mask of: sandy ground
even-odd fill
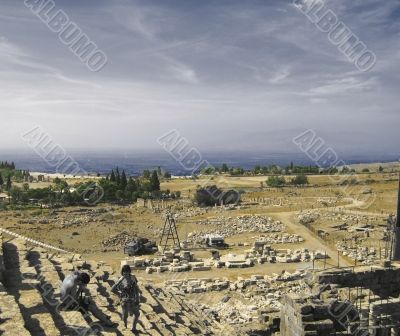
[[[346,189],[335,184],[329,176],[310,176],[309,180],[312,186],[304,188],[286,187],[281,190],[261,188],[260,182],[266,182],[267,176],[249,177],[224,177],[224,186],[231,188],[240,188],[244,190],[243,199],[248,205],[234,211],[223,211],[218,208],[214,208],[205,213],[178,222],[178,231],[183,240],[189,232],[200,228],[194,222],[199,219],[214,218],[219,216],[234,217],[246,214],[255,214],[268,216],[282,221],[287,226],[287,232],[300,234],[305,239],[304,243],[287,246],[277,245],[276,248],[290,248],[295,249],[304,247],[313,250],[326,251],[331,258],[325,266],[338,265],[338,254],[334,246],[336,236],[332,234],[330,245],[298,223],[295,217],[296,212],[310,209],[343,210],[353,214],[365,214],[385,219],[389,213],[395,212],[397,197],[397,174],[393,173],[378,174],[373,173],[356,175],[363,184],[351,189]],[[101,241],[126,230],[130,235],[143,236],[158,242],[160,237],[159,232],[164,223],[161,214],[134,205],[128,206],[102,205],[95,208],[82,208],[73,207],[58,211],[33,209],[3,211],[0,220],[1,227],[6,228],[35,239],[72,251],[83,254],[85,258],[106,261],[118,271],[121,261],[125,256],[122,251],[105,251]],[[266,264],[244,269],[229,269],[184,273],[182,277],[227,277],[234,280],[239,276],[247,277],[253,274],[264,274],[279,273],[284,270],[289,271],[312,266],[304,263],[292,264]],[[193,196],[196,186],[208,181],[201,178],[197,180],[185,179],[177,179],[162,182],[162,189],[182,190],[184,197]],[[228,244],[243,241],[252,244],[255,239],[256,233],[236,235],[227,239]],[[366,185],[375,197],[374,202],[365,207],[359,193]],[[147,275],[141,271],[137,274],[149,281],[164,281],[169,275]],[[207,258],[210,256],[210,250],[194,250],[197,257]],[[250,247],[235,247],[222,253],[242,253]],[[92,217],[85,215],[85,210],[104,209],[103,213],[96,214]],[[339,255],[339,265],[351,265],[349,260]],[[336,201],[329,205],[321,205],[321,199],[328,199]],[[251,201],[255,199],[267,199],[266,205]],[[204,233],[216,226],[200,226]],[[318,222],[319,227],[327,227],[333,223]],[[214,184],[223,183],[217,178],[206,183]],[[314,267],[323,267],[323,263],[317,263]],[[368,179],[375,182],[365,184]],[[189,200],[185,200],[182,204],[188,204]],[[338,233],[337,240],[342,237]]]

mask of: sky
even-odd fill
[[[107,64],[99,72],[93,72],[22,1],[2,0],[0,6],[0,112],[1,122],[0,149],[26,149],[27,145],[21,135],[38,126],[45,130],[64,148],[102,150],[153,150],[160,148],[157,139],[175,128],[195,148],[205,151],[295,152],[299,150],[291,139],[310,128],[330,146],[339,152],[399,154],[399,115],[400,51],[400,2],[396,0],[327,0],[323,3],[376,55],[377,63],[370,71],[362,72],[329,41],[327,33],[322,32],[289,0],[213,0],[55,0],[55,8],[64,12],[107,56]]]

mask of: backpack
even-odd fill
[[[125,278],[121,280],[119,287],[121,299],[133,299],[138,300],[139,298],[139,288],[138,286],[136,277],[133,275],[131,275],[131,280],[133,280],[126,284]]]

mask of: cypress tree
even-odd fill
[[[146,169],[146,170],[143,171],[143,178],[148,179],[150,178],[150,171]]]
[[[116,180],[116,177],[114,171],[112,170],[110,177],[110,181],[113,182],[117,181]]]
[[[150,182],[151,190],[154,191],[159,191],[160,189],[160,183],[158,177],[157,171],[154,170],[151,176]]]
[[[12,184],[10,176],[8,176],[7,179],[6,185],[6,189],[8,192],[11,188]]]
[[[116,169],[116,181],[117,185],[120,185],[121,181],[121,177],[118,166]]]
[[[4,183],[4,180],[0,172],[0,189],[1,187]]]
[[[121,179],[120,184],[122,189],[125,190],[125,189],[127,185],[127,179],[125,171],[123,170],[121,175]]]
[[[131,177],[130,177],[128,182],[127,185],[127,190],[131,192],[137,191],[137,184],[135,180]]]

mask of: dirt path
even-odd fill
[[[294,217],[296,212],[286,212],[284,213],[278,213],[274,214],[275,218],[280,220],[286,225],[289,230],[294,232],[302,236],[306,241],[307,248],[311,250],[317,250],[326,251],[327,254],[331,259],[327,262],[331,265],[337,265],[338,254],[337,250],[330,247],[323,240],[318,237],[304,226],[296,222]],[[343,258],[343,257],[340,253],[339,258],[339,266],[350,266],[349,262]]]
[[[325,251],[329,255],[331,259],[329,262],[329,264],[337,265],[339,257],[339,266],[352,266],[348,260],[344,258],[341,252],[338,257],[338,251],[334,248],[330,247],[326,242],[317,236],[303,225],[300,224],[296,221],[295,216],[297,211],[292,211],[290,212],[282,212],[274,213],[274,218],[281,220],[288,228],[290,230],[302,236],[306,241],[308,247],[312,250],[320,250]],[[356,199],[351,199],[352,203],[343,206],[338,209],[338,211],[342,211],[348,213],[358,215],[368,215],[384,217],[387,215],[376,213],[372,213],[355,210],[352,210],[352,208],[356,208],[364,205],[364,202]],[[334,211],[333,207],[325,207],[323,208],[316,208],[312,210],[330,210]]]
[[[302,236],[306,241],[307,247],[311,250],[318,250],[325,251],[331,259],[327,262],[332,265],[337,265],[339,261],[339,266],[351,266],[348,260],[345,259],[342,254],[338,253],[336,249],[329,246],[328,243],[323,240],[317,236],[311,231],[296,221],[295,216],[298,211],[293,211],[289,212],[282,212],[274,213],[274,217],[282,221],[287,227],[291,231]],[[360,214],[368,214],[350,209],[355,208],[365,205],[363,202],[355,199],[351,199],[352,203],[341,207],[340,208],[347,213]],[[322,207],[320,208],[315,208],[312,210],[328,210],[332,209],[332,212],[334,207]],[[375,213],[372,215],[381,215]]]

